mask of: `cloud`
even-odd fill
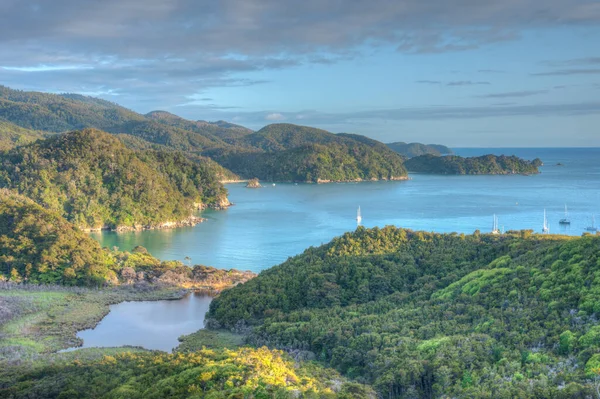
[[[288,112],[287,115],[296,115],[296,119],[301,119],[303,124],[314,126],[347,126],[359,124],[370,125],[387,121],[420,121],[453,120],[517,117],[523,116],[538,117],[571,117],[583,115],[600,115],[600,102],[580,102],[578,103],[567,103],[520,105],[512,103],[502,103],[493,105],[477,106],[466,106],[460,107],[452,106],[407,107],[391,109],[367,110],[352,112],[330,113],[313,110],[311,111]],[[276,113],[268,113],[266,118],[264,112],[229,112],[210,115],[211,119],[233,119],[239,123],[252,127],[259,128],[267,121],[281,120],[283,115]]]
[[[532,73],[531,76],[558,76],[577,75],[581,75],[600,74],[600,68],[596,69],[567,69],[557,70],[546,72]]]
[[[492,83],[485,81],[451,81],[446,83],[445,84],[447,86],[459,86],[480,85],[488,85]],[[428,84],[435,85],[444,84],[442,81],[432,80],[417,80],[419,81],[415,81],[415,83],[422,84]]]
[[[489,94],[485,95],[475,96],[478,98],[500,98],[523,97],[527,97],[547,93],[547,90],[530,90],[528,91],[516,91],[512,92],[494,93]]]
[[[479,85],[488,85],[492,83],[485,81],[452,81],[445,84],[448,86],[460,86]]]
[[[555,60],[543,61],[542,64],[552,66],[559,67],[563,66],[586,65],[596,65],[600,64],[600,57],[590,56],[592,57],[587,57],[571,59],[563,60]]]
[[[1,68],[8,71],[35,72],[41,72],[56,71],[69,70],[94,69],[94,66],[76,65],[46,65],[40,64],[42,65],[32,66],[19,67],[13,66],[2,66]]]
[[[270,113],[266,115],[264,119],[268,121],[277,121],[284,120],[285,118],[285,116],[280,113]]]
[[[188,95],[203,92],[210,87],[261,84],[265,81],[245,79],[243,74],[268,70],[294,68],[300,65],[313,64],[327,65],[359,57],[376,48],[389,47],[405,53],[435,53],[468,50],[516,39],[526,30],[567,26],[597,26],[600,22],[600,3],[596,0],[491,0],[465,0],[458,2],[439,0],[374,0],[367,2],[360,0],[221,0],[59,0],[30,2],[19,0],[1,0],[0,5],[0,67],[2,83],[20,88],[46,91],[101,92],[110,90],[119,93],[123,102],[129,106],[159,108],[163,105],[185,104]]]

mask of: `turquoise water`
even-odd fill
[[[191,258],[193,263],[225,268],[259,271],[279,263],[311,246],[317,246],[356,228],[356,210],[361,207],[364,227],[392,225],[425,231],[471,233],[476,230],[487,232],[491,231],[493,214],[498,215],[500,228],[541,230],[545,207],[552,233],[579,235],[590,225],[592,213],[600,224],[600,148],[589,149],[457,149],[456,154],[468,156],[487,154],[513,154],[529,159],[540,157],[544,162],[541,175],[523,176],[436,176],[413,174],[410,181],[312,185],[308,184],[279,184],[258,189],[246,189],[243,184],[228,185],[230,199],[236,205],[225,211],[206,211],[201,214],[207,221],[195,227],[170,230],[123,233],[98,233],[94,235],[103,245],[128,250],[137,245],[145,246],[154,256],[165,260]],[[566,228],[557,223],[563,216],[565,203],[569,209],[571,225]]]

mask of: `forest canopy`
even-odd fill
[[[208,207],[221,207],[227,205],[226,191],[216,176],[216,169],[211,162],[198,159],[195,163],[180,153],[171,151],[134,151],[129,149],[116,137],[94,129],[88,129],[58,135],[35,143],[19,147],[0,154],[0,187],[12,189],[33,199],[45,207],[58,212],[68,220],[80,228],[107,228],[153,226],[167,222],[176,222],[189,218],[194,208]]]
[[[475,397],[482,398],[587,397],[594,388],[589,382],[600,362],[600,342],[596,324],[600,306],[600,236],[578,237],[532,235],[530,231],[512,232],[502,235],[424,233],[392,227],[368,229],[360,227],[353,233],[348,233],[319,248],[312,248],[280,265],[265,271],[249,282],[222,293],[211,305],[208,317],[212,327],[239,329],[250,328],[249,341],[256,345],[312,351],[320,361],[361,382],[372,383],[381,396],[392,398]]]
[[[508,156],[502,155],[498,156],[490,154],[478,157],[463,157],[452,155],[445,156],[423,155],[415,157],[405,161],[406,168],[411,172],[438,174],[476,175],[489,174],[535,174],[539,173],[539,168],[542,164],[541,160],[537,158],[531,161],[525,160],[515,156]]]

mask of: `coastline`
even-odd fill
[[[178,221],[169,221],[152,224],[135,224],[132,226],[119,226],[113,227],[106,225],[99,227],[84,227],[78,226],[79,230],[89,233],[94,232],[108,231],[113,232],[125,232],[150,230],[173,229],[183,227],[193,227],[207,220],[199,216],[191,215],[188,217]],[[228,198],[224,197],[217,204],[209,205],[202,203],[194,203],[192,209],[196,211],[201,211],[206,209],[225,210],[234,204],[230,202]]]
[[[171,229],[183,227],[192,227],[207,220],[201,217],[191,215],[190,217],[179,221],[172,222],[170,221],[152,225],[143,225],[139,224],[131,226],[121,226],[111,227],[107,225],[100,227],[95,227],[91,228],[87,227],[79,227],[80,230],[88,233],[105,231],[116,232],[120,232],[143,231],[148,230]]]
[[[388,178],[355,179],[343,180],[339,180],[317,179],[317,181],[289,180],[258,180],[263,183],[290,184],[319,184],[342,183],[356,183],[367,182],[390,181],[404,181],[411,180],[411,177],[407,175],[408,176],[400,176]],[[226,184],[247,183],[250,179],[240,180],[223,181],[220,183]],[[248,187],[251,188],[256,188],[254,187]]]

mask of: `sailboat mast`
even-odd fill
[[[549,234],[549,228],[547,220],[546,211],[546,209],[544,209],[544,216],[543,227],[542,232],[547,234],[548,232]]]

